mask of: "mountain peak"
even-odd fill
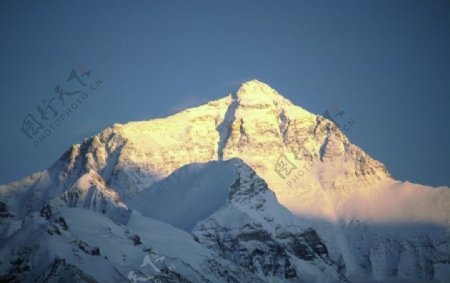
[[[270,97],[279,96],[279,94],[271,87],[267,84],[255,79],[243,83],[238,90],[236,94],[238,98],[251,97],[259,98]]]

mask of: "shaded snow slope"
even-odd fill
[[[144,214],[195,234],[199,242],[224,260],[243,267],[247,273],[258,278],[293,278],[301,273],[311,280],[357,280],[369,278],[380,281],[400,278],[443,281],[450,272],[449,238],[450,218],[450,189],[446,187],[436,188],[394,180],[382,164],[351,143],[340,129],[332,122],[295,105],[264,83],[255,80],[244,83],[237,92],[228,96],[165,118],[113,126],[71,148],[48,169],[13,183],[0,186],[0,239],[11,241],[25,228],[23,220],[34,213],[40,213],[48,204],[56,201],[68,209],[88,209],[92,213],[124,225],[133,221],[133,211],[124,204],[135,207]],[[51,278],[59,270],[67,270],[69,278],[77,276],[88,279],[80,265],[51,257],[52,265],[41,278]],[[274,260],[266,263],[260,256],[269,253]]]
[[[345,275],[341,273],[341,266],[330,258],[326,246],[314,230],[303,226],[300,221],[278,202],[273,192],[268,189],[266,182],[241,160],[235,158],[227,161],[217,161],[200,164],[199,163],[187,165],[177,170],[168,177],[138,194],[127,202],[130,208],[136,209],[146,216],[160,220],[193,233],[198,242],[219,254],[223,257],[256,274],[265,280],[284,280],[296,282],[322,282],[345,281]]]
[[[55,201],[51,207],[51,216],[30,215],[23,227],[13,236],[0,244],[0,256],[2,260],[0,267],[1,279],[8,281],[18,280],[20,282],[47,282],[48,278],[60,279],[70,278],[77,282],[126,282],[134,275],[142,279],[182,281],[187,282],[237,282],[241,279],[245,282],[256,282],[260,279],[229,261],[222,259],[193,240],[191,235],[166,224],[152,220],[135,213],[131,216],[127,225],[115,223],[101,214],[81,208],[68,208]],[[146,257],[153,264],[146,264]],[[227,269],[226,277],[222,274]]]

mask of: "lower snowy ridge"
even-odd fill
[[[230,160],[188,164],[176,170],[168,176],[123,201],[117,193],[106,185],[102,177],[93,170],[88,170],[63,189],[55,191],[51,186],[45,187],[46,176],[41,174],[39,185],[28,190],[24,187],[17,191],[9,190],[0,194],[0,282],[309,282],[417,282],[445,282],[450,276],[450,253],[448,248],[450,237],[446,226],[423,223],[381,225],[372,221],[342,220],[336,217],[335,223],[301,217],[293,214],[280,204],[264,179],[240,159],[235,158]],[[18,206],[20,200],[27,200],[25,210]]]

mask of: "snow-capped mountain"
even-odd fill
[[[48,169],[13,183],[0,186],[0,268],[3,278],[16,278],[20,281],[50,281],[62,276],[83,282],[108,282],[137,279],[132,275],[143,274],[139,267],[150,246],[173,260],[176,270],[169,270],[170,278],[154,272],[146,277],[158,276],[164,280],[196,282],[268,282],[277,281],[300,282],[358,282],[408,279],[441,282],[450,277],[450,189],[446,187],[436,188],[396,181],[379,162],[351,143],[340,129],[331,121],[296,106],[264,83],[255,80],[244,83],[237,92],[228,96],[165,118],[113,126],[71,148]],[[112,249],[121,243],[124,247],[100,260],[90,253],[80,253],[80,241],[101,251]],[[147,247],[138,249],[128,238],[131,230]],[[66,220],[69,229],[61,229],[60,217]],[[128,260],[118,260],[122,252]],[[128,271],[136,270],[128,279]],[[184,241],[181,249],[178,241]]]
[[[240,266],[257,274],[263,279],[295,281],[300,275],[304,280],[322,282],[346,276],[340,273],[340,266],[329,258],[326,247],[313,229],[303,226],[300,220],[278,203],[273,192],[269,190],[265,181],[258,177],[254,171],[240,159],[232,159],[225,161],[218,161],[202,164],[194,163],[177,170],[165,179],[138,194],[127,202],[128,206],[141,212],[145,216],[165,222],[191,233],[199,243]]]

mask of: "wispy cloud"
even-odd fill
[[[170,113],[175,113],[191,107],[197,106],[207,102],[207,99],[205,98],[194,95],[191,95],[184,97],[174,105],[168,109]]]

